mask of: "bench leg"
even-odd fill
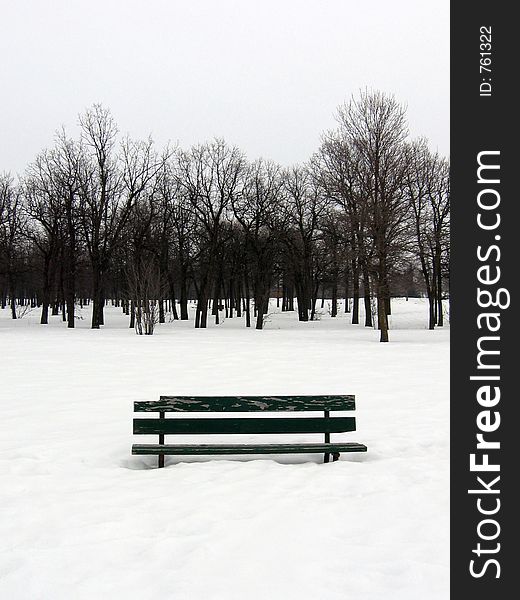
[[[160,454],[158,457],[158,468],[163,468],[164,466],[164,454]],[[164,434],[159,434],[159,443],[160,445],[164,444]],[[161,412],[160,411],[159,416],[160,420],[165,418],[165,412]]]
[[[324,438],[325,443],[330,443],[330,433],[326,432]],[[324,457],[324,463],[328,463],[330,458],[330,454],[325,452]],[[326,410],[325,409],[324,414],[324,416],[327,423],[328,420],[330,415],[330,411]]]
[[[334,462],[338,460],[339,460],[340,456],[340,453],[338,452],[334,452],[332,456],[333,456],[333,460]]]

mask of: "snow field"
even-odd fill
[[[49,326],[39,326],[37,310],[13,323],[6,310],[0,312],[1,389],[0,452],[1,491],[0,536],[0,598],[19,600],[103,599],[176,600],[412,600],[445,599],[449,594],[449,328],[426,331],[427,308],[423,300],[394,301],[390,344],[379,344],[377,331],[349,324],[348,315],[332,319],[325,313],[319,322],[297,323],[295,315],[273,312],[264,331],[246,330],[241,319],[227,319],[222,325],[194,331],[193,322],[160,324],[154,337],[136,336],[118,309],[107,308],[107,326],[101,331],[88,330],[88,311],[76,330],[67,330],[56,316]],[[258,460],[196,457],[166,458],[167,469],[155,470],[156,457],[132,457],[131,443],[149,438],[132,435],[133,400],[157,399],[160,394],[199,395],[307,394],[354,393],[357,399],[357,431],[331,437],[366,443],[367,454],[343,454],[339,462],[321,465],[322,455],[265,457]],[[282,439],[263,435],[265,441]]]

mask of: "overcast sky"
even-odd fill
[[[77,132],[77,115],[96,101],[110,108],[122,132],[138,138],[151,134],[160,146],[170,140],[184,147],[219,135],[242,148],[251,159],[263,156],[287,165],[306,160],[318,146],[321,132],[333,126],[335,107],[364,87],[390,92],[407,105],[411,134],[428,136],[434,149],[449,154],[449,0],[381,0],[1,0],[0,67],[0,171],[21,172],[42,148],[52,145],[55,131],[63,124],[73,135]]]

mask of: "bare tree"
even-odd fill
[[[139,259],[130,263],[127,268],[127,278],[130,296],[132,300],[135,313],[135,330],[138,335],[152,335],[159,320],[159,300],[162,296],[163,292],[163,281],[161,275],[160,269],[155,258],[152,253],[142,253]]]
[[[359,178],[361,170],[359,163],[361,156],[356,150],[345,130],[341,126],[336,130],[325,134],[319,152],[312,157],[313,171],[329,197],[342,207],[345,214],[346,235],[350,249],[349,256],[353,298],[352,323],[359,324],[360,279],[363,285],[365,316],[365,326],[372,327],[371,289],[370,278],[370,266],[374,249],[372,238],[369,234],[368,221],[369,214],[368,205],[364,198],[362,185]],[[342,118],[340,114],[339,118],[340,124]]]
[[[331,294],[331,316],[336,317],[338,313],[338,296],[341,273],[345,274],[345,301],[347,303],[348,289],[349,242],[351,231],[345,214],[341,213],[338,206],[330,206],[321,220],[320,253],[320,259],[324,273],[322,287],[322,305],[325,295],[325,285],[329,286]]]
[[[118,129],[109,111],[98,104],[79,118],[82,131],[82,142],[88,155],[80,173],[80,207],[84,238],[90,259],[92,270],[92,296],[93,300],[92,321],[92,328],[96,329],[104,323],[103,311],[104,301],[104,277],[109,268],[113,253],[123,242],[123,232],[136,199],[143,193],[160,168],[162,162],[154,151],[152,139],[142,142],[134,142],[127,139],[122,144],[120,157],[116,153],[116,140]]]
[[[233,199],[232,203],[235,217],[242,227],[245,234],[246,251],[252,273],[253,285],[253,291],[256,313],[256,329],[262,329],[265,315],[268,309],[269,295],[273,279],[275,262],[278,244],[274,227],[276,214],[283,182],[280,176],[280,168],[273,163],[260,160],[250,165],[245,178],[243,194]]]
[[[355,163],[361,198],[366,204],[367,212],[367,224],[374,248],[374,258],[372,270],[376,286],[378,319],[378,325],[381,333],[379,341],[388,342],[388,318],[390,294],[388,279],[392,255],[402,241],[402,237],[406,230],[406,222],[408,215],[406,197],[404,193],[404,180],[407,168],[405,147],[404,143],[408,134],[404,107],[397,102],[394,97],[378,92],[362,92],[359,97],[352,100],[338,109],[338,120],[346,139],[357,156]]]
[[[228,147],[224,141],[218,139],[210,143],[193,147],[190,152],[179,152],[178,165],[179,174],[198,224],[199,249],[198,256],[199,282],[195,327],[206,327],[208,303],[212,287],[219,285],[221,278],[221,253],[226,231],[224,224],[229,216],[232,201],[241,193],[242,177],[245,166],[245,160],[242,153],[235,147]],[[213,296],[219,296],[217,289]]]
[[[442,261],[446,246],[445,239],[449,222],[449,206],[450,202],[449,185],[449,167],[447,161],[430,151],[425,139],[419,139],[408,146],[408,166],[406,177],[407,193],[413,217],[416,253],[419,260],[429,302],[429,329],[434,329],[436,324],[443,325],[442,288]]]
[[[121,198],[122,179],[115,154],[115,146],[118,129],[109,111],[100,105],[96,105],[79,118],[82,131],[82,140],[87,158],[80,171],[80,209],[83,234],[92,267],[92,297],[93,303],[91,327],[96,330],[104,323],[103,310],[104,301],[103,288],[103,278],[109,266],[110,254],[121,232],[130,211],[131,204],[122,205]]]
[[[78,239],[78,179],[80,155],[76,143],[66,138],[63,130],[58,136],[56,146],[50,150],[43,151],[27,169],[23,187],[25,198],[25,206],[29,219],[27,234],[42,255],[43,261],[43,286],[41,324],[48,324],[48,311],[51,293],[57,270],[59,274],[58,295],[63,308],[66,303],[68,328],[74,328],[75,306],[75,279]]]
[[[23,233],[25,222],[22,210],[22,204],[20,191],[14,184],[13,178],[8,174],[2,174],[0,178],[0,271],[7,280],[7,290],[10,302],[11,315],[13,319],[17,319],[16,306],[16,280],[23,267]]]
[[[62,243],[65,298],[68,328],[75,328],[76,274],[80,242],[79,237],[79,210],[80,172],[84,156],[80,145],[68,137],[63,129],[57,136],[57,143],[50,156],[52,163],[53,176],[61,197],[63,222],[61,230],[62,234]]]
[[[50,307],[73,327],[76,309],[92,302],[92,328],[99,328],[104,322],[103,308],[107,302],[121,307],[138,333],[152,333],[156,322],[165,322],[167,309],[177,319],[177,293],[182,321],[189,318],[189,299],[197,299],[195,327],[206,327],[209,307],[216,320],[244,315],[247,328],[255,314],[257,330],[262,328],[273,292],[282,311],[293,310],[296,296],[299,320],[315,319],[317,299],[331,297],[331,316],[337,316],[339,298],[343,292],[346,313],[352,306],[352,323],[359,323],[361,303],[364,295],[365,325],[372,327],[377,302],[377,319],[382,341],[387,341],[392,294],[410,292],[429,296],[429,326],[443,325],[443,299],[449,286],[449,162],[428,149],[426,141],[408,143],[404,108],[391,95],[363,92],[338,108],[336,130],[324,134],[319,150],[306,165],[283,169],[263,159],[249,164],[241,151],[219,139],[182,151],[157,153],[151,139],[140,141],[121,139],[110,111],[97,104],[80,116],[81,135],[78,141],[69,139],[64,131],[58,133],[54,147],[38,155],[18,186],[9,175],[0,176],[0,305],[16,316],[20,306],[42,307],[41,323],[48,323]]]
[[[443,326],[444,322],[443,303],[443,276],[446,271],[446,265],[449,273],[449,250],[450,242],[449,238],[450,216],[450,174],[448,161],[435,153],[432,157],[432,174],[428,187],[428,199],[430,203],[432,214],[432,233],[431,244],[433,248],[436,282],[436,317],[438,326]]]
[[[298,305],[299,321],[307,321],[313,317],[319,282],[316,274],[320,267],[316,254],[316,243],[319,232],[320,220],[328,205],[306,167],[294,167],[284,172],[284,180],[285,200],[283,206],[284,210],[281,223],[284,230],[283,239],[289,261],[292,267]]]
[[[193,259],[194,212],[186,192],[176,172],[177,164],[172,160],[168,160],[159,174],[157,202],[158,218],[155,225],[155,237],[157,241],[157,252],[162,275],[167,285],[169,299],[171,303],[174,319],[178,318],[175,305],[175,281],[178,281],[180,311],[180,320],[188,320],[188,281]],[[162,314],[159,321],[163,320]]]
[[[42,298],[41,299],[42,307],[40,324],[48,324],[49,307],[57,266],[57,261],[61,249],[62,237],[63,214],[60,193],[55,181],[53,165],[50,151],[45,151],[38,155],[35,161],[28,167],[23,185],[25,200],[25,208],[28,218],[26,234],[42,256],[43,262],[42,274],[43,278]]]

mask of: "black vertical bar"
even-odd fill
[[[326,431],[325,436],[325,440],[324,438],[325,443],[330,443],[330,433]],[[330,454],[325,452],[324,457],[324,462],[327,463],[329,462]],[[324,416],[327,421],[330,415],[330,411],[326,410],[324,412]]]
[[[476,0],[470,3],[451,1],[451,253],[450,280],[451,380],[451,597],[476,600],[509,598],[516,587],[517,553],[511,520],[519,505],[513,487],[517,478],[517,466],[513,465],[513,429],[517,427],[516,411],[518,393],[514,376],[519,364],[513,364],[514,354],[507,344],[518,344],[513,292],[509,308],[503,300],[516,282],[518,267],[518,222],[515,213],[518,203],[518,96],[515,90],[518,69],[517,22],[513,3]],[[478,448],[479,434],[488,442],[500,442],[500,448]],[[500,390],[500,402],[491,408],[488,400],[496,396],[496,390]],[[498,198],[497,208],[488,208]],[[496,278],[498,273],[500,281],[482,283]],[[498,470],[486,469],[486,462]],[[499,417],[500,427],[493,429]]]
[[[160,468],[164,467],[164,454],[160,454],[158,457],[158,467]],[[159,434],[159,443],[160,445],[164,445],[164,434]],[[159,416],[160,420],[165,418],[165,412],[161,412],[160,411]]]

